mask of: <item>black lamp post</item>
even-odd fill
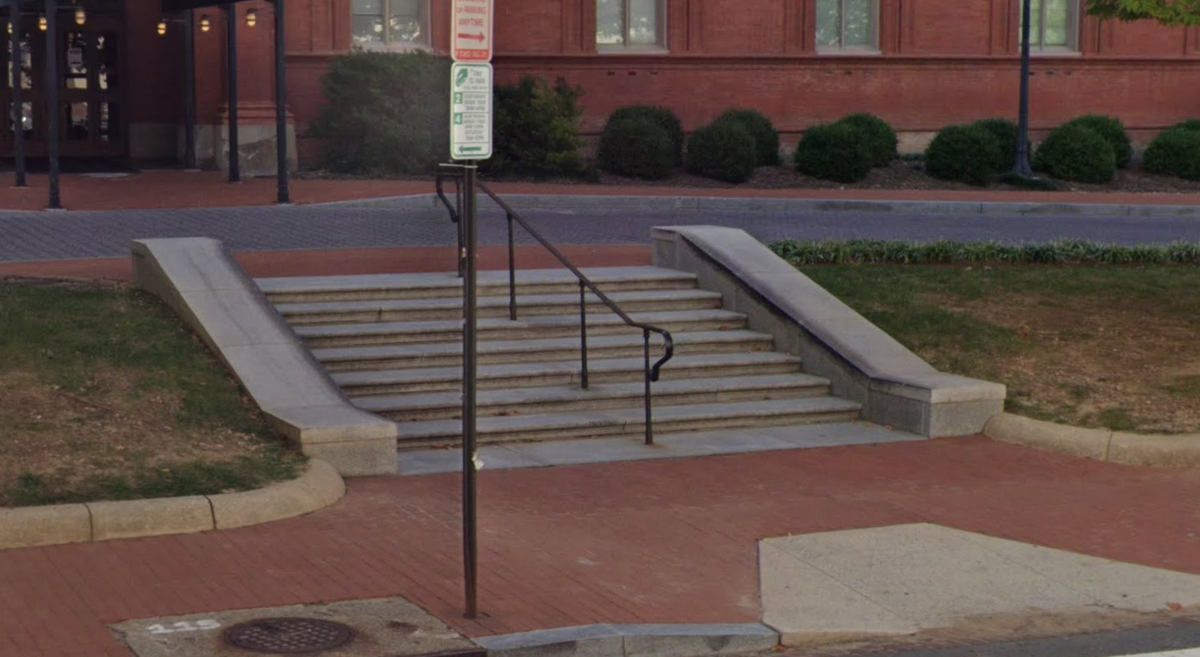
[[[14,133],[15,187],[27,187],[24,147],[25,117],[23,97],[24,51],[22,45],[22,37],[21,10],[19,0],[14,0],[10,7],[10,17],[12,68],[11,80]]]
[[[1017,150],[1012,172],[1016,176],[1029,177],[1033,175],[1029,162],[1029,105],[1031,12],[1031,0],[1022,0],[1021,49],[1020,83]]]
[[[47,208],[53,210],[62,209],[59,185],[59,160],[60,154],[59,125],[63,111],[59,101],[58,51],[57,34],[57,0],[45,0],[45,15],[47,22],[46,45],[45,80],[48,111],[47,142],[49,165],[49,194]]]

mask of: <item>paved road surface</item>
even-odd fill
[[[129,241],[135,238],[201,236],[218,238],[237,251],[451,245],[456,237],[445,212],[432,209],[405,213],[394,209],[302,206],[152,211],[37,213],[0,211],[0,262],[127,256]],[[939,239],[1037,242],[1069,238],[1126,244],[1200,241],[1200,217],[1104,217],[1077,215],[997,216],[976,215],[958,216],[920,215],[889,212],[729,212],[647,211],[634,216],[625,211],[599,210],[580,212],[533,210],[525,215],[556,244],[647,244],[652,225],[705,223],[741,227],[765,242],[786,238],[817,239],[879,238],[924,241]],[[482,244],[500,244],[505,240],[503,215],[491,210],[481,212],[480,239]]]

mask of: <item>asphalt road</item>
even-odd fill
[[[218,238],[235,251],[452,245],[456,235],[446,213],[435,209],[403,212],[386,208],[292,206],[278,207],[102,212],[0,212],[0,262],[116,257],[128,255],[130,240],[142,238],[200,236]],[[1150,244],[1183,241],[1200,242],[1200,217],[1118,217],[1081,214],[993,215],[956,215],[853,211],[813,211],[809,212],[644,210],[595,209],[585,211],[531,210],[522,214],[555,244],[648,244],[650,228],[657,225],[712,224],[742,228],[764,242],[790,238],[812,240],[867,238],[924,241],[943,239],[966,241],[1042,242],[1060,239],[1079,239],[1122,244]],[[491,209],[480,214],[480,243],[499,244],[505,240],[503,215]]]

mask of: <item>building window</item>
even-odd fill
[[[1030,42],[1031,50],[1054,51],[1072,51],[1077,49],[1077,40],[1079,16],[1079,0],[1031,0]],[[1021,0],[1017,0],[1018,14],[1023,18]]]
[[[596,37],[598,49],[607,51],[620,50],[661,50],[666,48],[665,13],[666,0],[596,0],[597,14],[597,24]]]
[[[412,48],[429,46],[428,8],[429,0],[352,0],[352,32],[355,45],[366,48],[383,47]]]
[[[878,52],[878,0],[817,0],[817,14],[816,43],[818,51],[845,51]]]

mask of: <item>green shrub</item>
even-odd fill
[[[1033,164],[1036,170],[1043,171],[1057,178],[1070,181],[1099,184],[1112,181],[1116,170],[1116,156],[1110,142],[1096,131],[1079,124],[1067,124],[1052,132],[1037,150]]]
[[[1087,115],[1073,119],[1066,124],[1088,128],[1094,130],[1109,143],[1114,152],[1117,168],[1126,168],[1130,163],[1132,156],[1132,148],[1131,141],[1120,118],[1097,115]]]
[[[684,130],[680,120],[673,111],[665,107],[652,105],[636,105],[619,108],[609,116],[608,122],[619,121],[635,117],[646,118],[661,126],[666,132],[670,140],[675,166],[680,166],[683,162]]]
[[[616,120],[610,119],[601,136],[598,157],[600,167],[615,174],[647,179],[660,179],[669,176],[675,167],[675,158],[672,142],[668,133],[659,123],[646,116],[633,116]]]
[[[1001,147],[993,133],[980,124],[949,126],[939,132],[926,150],[925,163],[927,173],[939,179],[959,181],[978,186],[986,185],[997,172],[996,167],[1000,159]]]
[[[844,122],[824,125],[814,125],[805,131],[797,147],[795,161],[798,170],[813,177],[840,182],[856,182],[865,179],[869,173],[873,162],[871,151],[862,131]]]
[[[987,131],[995,137],[999,146],[998,156],[993,167],[993,171],[998,174],[1011,170],[1015,162],[1018,145],[1018,127],[1016,123],[1005,119],[994,118],[978,121],[973,124]]]
[[[780,147],[779,135],[769,118],[758,111],[753,109],[733,109],[727,111],[717,118],[716,122],[731,121],[740,123],[754,138],[757,155],[757,165],[762,166],[774,166],[780,163],[779,151]]]
[[[1193,130],[1200,131],[1200,119],[1194,119],[1181,122],[1171,127],[1171,129]]]
[[[1146,150],[1144,156],[1144,166],[1147,171],[1167,175],[1171,175],[1190,180],[1200,180],[1200,129],[1189,129],[1185,127],[1175,127],[1159,134]]]
[[[733,183],[743,182],[752,176],[758,160],[754,136],[740,121],[719,121],[694,131],[690,136],[687,143],[686,163],[688,171],[703,176]]]
[[[448,59],[421,53],[402,54],[367,51],[355,51],[335,58],[322,82],[326,101],[309,133],[324,141],[323,165],[336,172],[370,175],[429,173],[449,157],[449,91],[450,63]]]
[[[553,86],[541,78],[525,77],[517,84],[495,87],[494,125],[494,155],[485,166],[488,171],[525,174],[540,176],[577,176],[586,169],[580,150],[582,142],[578,135],[582,111],[577,104],[582,94],[581,88],[570,86],[560,77]]]
[[[847,116],[841,119],[837,123],[848,125],[862,132],[870,150],[872,159],[872,165],[876,167],[886,166],[897,157],[897,136],[889,124],[872,114],[862,113]]]

